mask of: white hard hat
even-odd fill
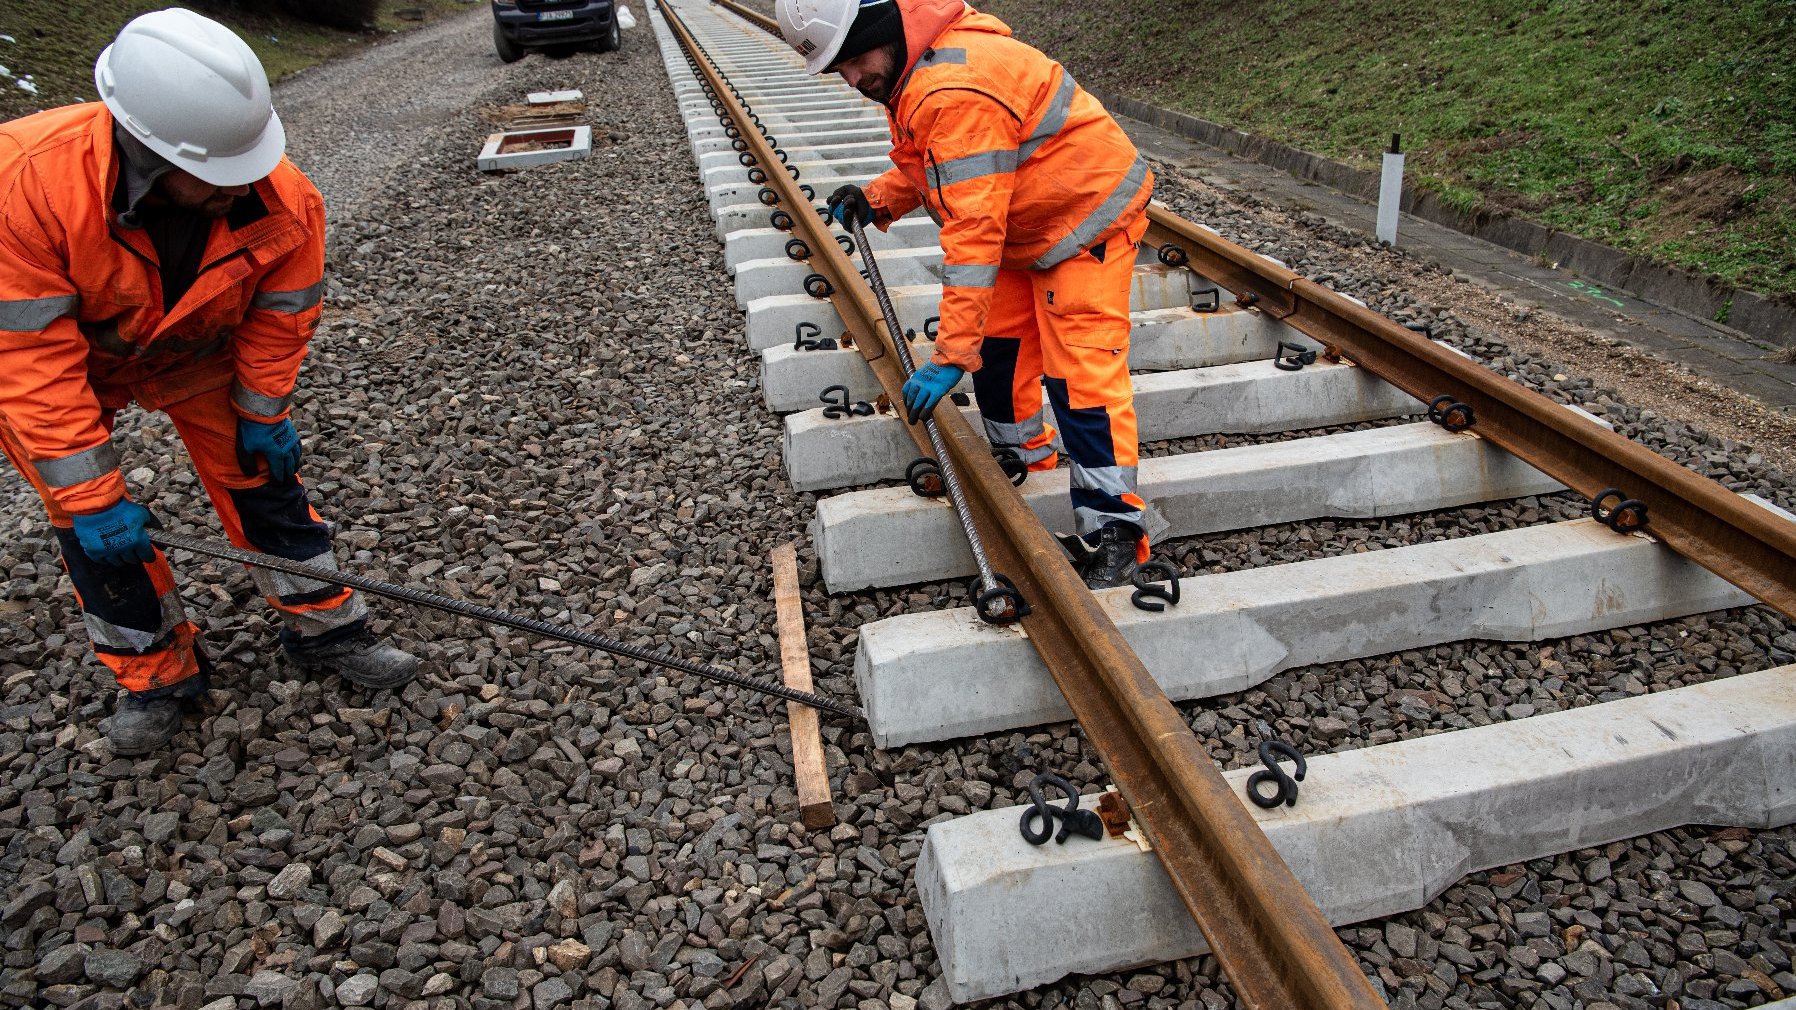
[[[95,65],[95,83],[101,98],[118,122],[143,144],[175,166],[214,186],[247,185],[267,177],[279,163],[285,148],[285,131],[272,105],[269,83],[260,61],[246,43],[227,27],[185,9],[172,8],[140,15],[123,28],[115,41],[102,52]]]
[[[783,37],[806,61],[806,72],[813,75],[821,73],[834,63],[863,5],[863,0],[777,0],[776,18]],[[871,0],[870,5],[895,2],[893,0]]]

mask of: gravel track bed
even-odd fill
[[[799,829],[780,709],[754,697],[438,615],[378,604],[385,628],[420,649],[431,673],[398,695],[370,695],[297,673],[274,657],[274,629],[247,576],[229,566],[176,557],[186,598],[223,673],[207,708],[168,754],[132,761],[112,757],[95,729],[115,690],[92,659],[36,503],[9,472],[0,501],[0,811],[0,1004],[20,1006],[165,1006],[458,1008],[856,1006],[863,1010],[947,1006],[911,875],[927,822],[1015,801],[1037,769],[1096,784],[1105,778],[1074,726],[881,753],[864,732],[824,727],[842,824],[822,834]],[[343,557],[359,570],[765,674],[778,669],[766,550],[797,538],[819,689],[849,695],[857,628],[890,612],[966,601],[957,584],[826,598],[802,532],[816,502],[784,481],[777,420],[765,411],[692,160],[647,25],[627,35],[623,54],[497,64],[474,17],[440,26],[442,48],[313,71],[318,104],[281,106],[334,212],[327,314],[296,407],[318,509],[341,528]],[[1423,910],[1342,932],[1399,1006],[1743,1007],[1795,988],[1789,932],[1796,832],[1685,829],[1469,877]],[[1791,661],[1796,635],[1764,607],[1551,642],[1459,645],[1287,672],[1253,692],[1181,708],[1221,764],[1244,765],[1265,724],[1309,753],[1358,746],[1643,693]],[[1434,316],[1438,335],[1731,485],[1793,506],[1790,480],[1750,456],[1453,324],[1454,307],[1419,304],[1323,228],[1277,234],[1248,209],[1169,179],[1162,196],[1201,208],[1206,222],[1401,317]],[[1193,538],[1163,547],[1191,570],[1218,571],[1464,535],[1577,515],[1568,495],[1366,523],[1330,521]],[[568,85],[587,91],[596,142],[591,159],[489,178],[473,171],[481,105]],[[1006,1006],[1230,1006],[1208,958],[1040,988]],[[132,486],[177,530],[215,534],[167,422],[134,413],[119,425]],[[360,66],[419,121],[380,123]],[[447,68],[456,82],[454,111],[414,92]],[[402,158],[376,141],[396,124],[418,133]]]

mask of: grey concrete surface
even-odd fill
[[[1132,587],[1100,591],[1098,601],[1172,700],[1182,701],[1247,690],[1288,669],[1400,652],[1459,640],[1540,641],[1749,604],[1747,594],[1643,535],[1620,536],[1591,520],[1575,520],[1472,537],[1183,579],[1179,603],[1155,614],[1132,606]],[[861,627],[856,657],[857,684],[875,741],[887,748],[1026,727],[1073,718],[1070,709],[1029,641],[1014,631],[983,624],[969,608],[903,614]],[[979,677],[941,677],[942,669],[978,669]],[[1193,643],[1202,643],[1201,658],[1193,658]]]
[[[1558,491],[1563,487],[1529,465],[1469,433],[1450,434],[1432,423],[1421,423],[1141,460],[1138,492],[1149,502],[1148,535],[1160,539],[1328,516],[1392,515]],[[852,492],[820,499],[811,532],[825,583],[831,593],[955,578],[975,572],[973,558],[950,506],[944,500],[919,498],[905,486]],[[1068,497],[1069,469],[1032,475],[1019,491],[1050,530],[1073,532],[1074,524]]]

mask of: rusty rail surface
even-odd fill
[[[1469,433],[1486,439],[1590,499],[1610,487],[1647,505],[1646,533],[1787,616],[1796,618],[1796,525],[1718,484],[1499,374],[1453,352],[1334,291],[1305,278],[1159,206],[1151,206],[1149,242],[1178,244],[1190,256],[1189,268],[1233,291],[1238,301],[1285,322],[1425,403],[1443,394],[1472,407],[1477,421]]]
[[[713,0],[717,5],[777,36],[779,32],[776,20],[772,16],[762,13],[734,0]]]
[[[1204,751],[1198,740],[1066,560],[1059,545],[1027,506],[958,410],[937,413],[936,422],[970,491],[975,520],[994,565],[1008,574],[1034,609],[1021,623],[1071,707],[1082,730],[1104,761],[1243,1005],[1254,1010],[1371,1010],[1384,1007],[1359,966]],[[810,263],[833,284],[832,301],[892,403],[899,403],[903,376],[886,331],[871,293],[817,212],[683,21],[665,2],[658,4],[713,101],[768,176],[767,186],[811,252]],[[906,427],[922,453],[929,451],[920,425]]]

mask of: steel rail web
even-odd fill
[[[1307,279],[1158,206],[1150,206],[1150,242],[1172,241],[1187,250],[1191,270],[1230,289],[1238,298],[1335,349],[1342,356],[1425,403],[1442,394],[1472,406],[1477,420],[1470,433],[1484,438],[1590,499],[1610,487],[1649,506],[1644,532],[1790,618],[1796,618],[1796,525],[1701,475],[1477,363],[1459,355],[1324,286]]]
[[[1083,732],[1103,759],[1186,907],[1191,912],[1241,1002],[1252,1010],[1371,1010],[1385,1007],[1350,954],[1151,676],[1069,565],[1059,545],[1028,507],[958,410],[937,414],[939,429],[973,494],[968,499],[995,565],[1010,574],[1033,610],[1021,623],[1072,709]],[[664,1],[657,5],[701,76],[743,135],[812,252],[812,262],[835,284],[832,300],[893,404],[901,402],[902,374],[886,342],[891,339],[871,302],[870,293],[811,205],[784,171],[773,171],[777,157],[683,21]],[[906,427],[924,452],[920,425]]]

